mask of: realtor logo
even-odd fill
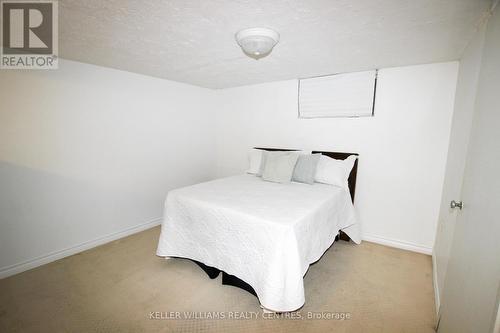
[[[57,1],[11,1],[1,0],[0,3],[2,23],[1,42],[1,55],[0,68],[5,69],[56,69],[58,65],[58,57],[57,59],[58,48],[57,31],[58,33]]]

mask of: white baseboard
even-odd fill
[[[440,297],[438,281],[437,276],[437,265],[435,257],[435,255],[432,255],[432,259],[433,277],[433,283],[435,298],[436,313],[439,318],[440,301]]]
[[[75,254],[98,246],[139,232],[143,231],[161,224],[162,218],[155,218],[144,223],[113,233],[79,244],[57,251],[41,256],[20,263],[0,268],[0,279],[2,279],[22,272]]]
[[[427,247],[407,242],[397,240],[389,239],[373,235],[365,234],[363,236],[363,240],[387,246],[396,248],[424,254],[432,255],[432,248]]]

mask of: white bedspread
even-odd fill
[[[300,183],[280,184],[265,181],[253,175],[240,175],[216,180],[170,191],[167,196],[161,234],[157,251],[158,256],[181,257],[193,259],[236,276],[252,286],[256,292],[262,305],[268,309],[281,312],[297,310],[305,303],[303,277],[311,263],[317,261],[333,242],[339,230],[345,231],[356,243],[360,243],[360,232],[349,193],[340,187],[315,183],[310,185]]]

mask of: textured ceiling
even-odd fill
[[[59,0],[60,56],[64,58],[168,79],[211,88],[221,88],[273,81],[376,68],[444,61],[459,59],[464,48],[491,4],[491,0],[278,0],[271,1],[243,0],[84,0]],[[260,26],[273,28],[281,34],[281,41],[269,56],[257,61],[244,55],[234,40],[234,33],[243,28]]]

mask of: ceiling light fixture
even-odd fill
[[[270,54],[273,48],[279,41],[279,34],[275,31],[271,29],[265,28],[250,28],[248,29],[244,29],[236,33],[235,38],[237,42],[240,46],[245,54],[257,60]]]

